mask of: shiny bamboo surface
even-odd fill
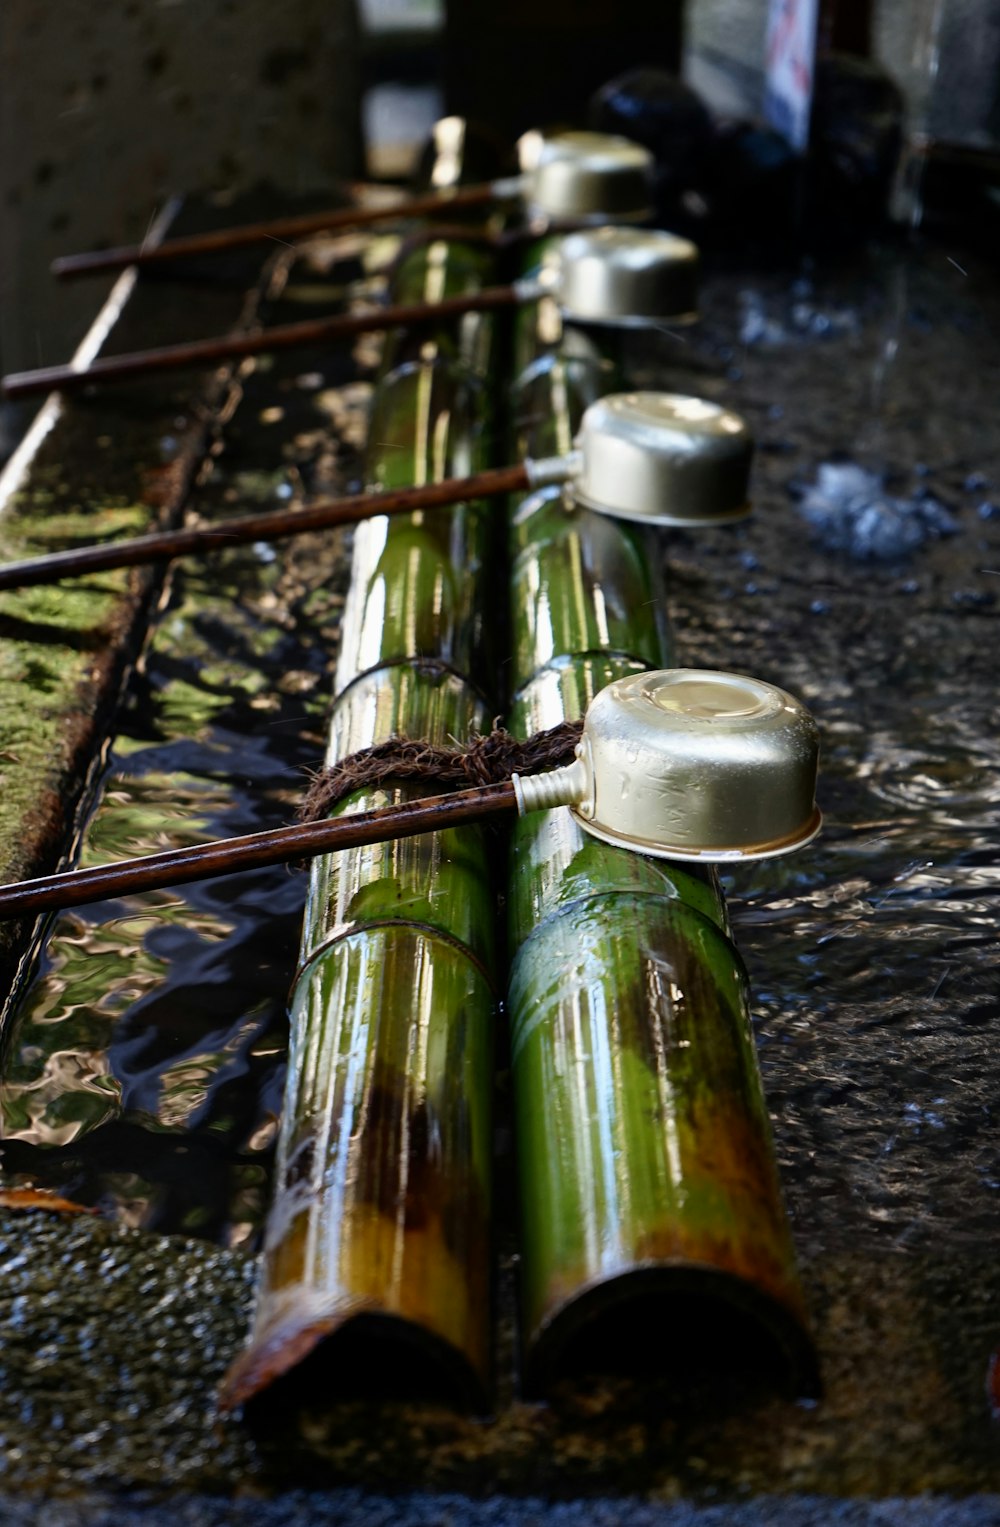
[[[408,361],[439,359],[454,361],[466,374],[485,379],[498,360],[494,324],[484,323],[478,311],[463,315],[457,306],[464,298],[474,298],[492,283],[497,252],[477,242],[463,242],[457,229],[447,237],[431,238],[407,250],[393,276],[393,294],[397,301],[413,305],[448,302],[456,304],[453,321],[433,327],[395,328],[388,336],[383,349],[383,369],[390,369]]]
[[[667,1361],[687,1341],[692,1297],[718,1312],[734,1307],[775,1338],[796,1386],[812,1387],[813,1360],[748,1017],[748,991],[716,878],[710,871],[642,857],[588,838],[564,810],[517,820],[508,888],[509,929],[513,958],[508,997],[522,1232],[521,1261],[526,1387],[544,1392],[603,1339],[619,1361]],[[614,678],[672,661],[658,578],[660,548],[644,531],[568,506],[550,490],[524,497],[512,508],[514,698],[509,725],[518,736],[581,715],[597,690]],[[564,450],[583,408],[611,379],[594,354],[561,359],[548,314],[528,311],[517,322],[521,381],[515,392],[519,449]],[[711,1313],[702,1334],[711,1340]]]
[[[269,1220],[252,1344],[226,1381],[224,1403],[237,1404],[295,1365],[325,1337],[339,1331],[362,1340],[395,1334],[385,1378],[415,1344],[422,1376],[465,1404],[483,1406],[490,1376],[490,1222],[494,991],[494,897],[483,830],[470,826],[315,861],[291,1006],[292,1044],[278,1155],[276,1195]],[[488,588],[496,515],[487,504],[464,504],[440,513],[367,521],[356,533],[328,749],[330,763],[395,734],[444,742],[488,725],[491,715],[477,686],[493,668],[488,654]],[[380,377],[371,414],[368,472],[372,484],[388,490],[476,469],[484,461],[483,389],[453,361],[447,338]],[[432,247],[411,257],[437,286],[468,279],[468,253],[455,251],[455,271]],[[335,811],[337,817],[415,793],[393,788],[356,792]],[[338,1347],[330,1350],[328,1373],[338,1375]],[[406,353],[403,341],[389,349],[393,362]],[[378,1348],[367,1345],[365,1362],[378,1363]],[[401,279],[420,282],[405,266]]]

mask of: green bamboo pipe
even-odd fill
[[[490,283],[496,263],[489,249],[454,241],[440,237],[410,249],[391,274],[393,299],[409,305],[434,304],[475,295]],[[485,378],[497,360],[494,325],[475,313],[467,319],[460,314],[448,323],[438,322],[429,330],[425,325],[414,329],[395,327],[386,333],[381,345],[380,368],[382,375],[407,362],[452,361],[468,379]]]
[[[292,1042],[276,1172],[251,1344],[227,1376],[221,1400],[227,1408],[244,1402],[332,1336],[343,1355],[360,1347],[369,1368],[378,1363],[379,1337],[396,1338],[387,1366],[394,1369],[413,1349],[451,1398],[481,1409],[490,1383],[490,1213],[494,992],[493,893],[482,828],[468,827],[314,860],[291,1012]],[[495,516],[482,504],[461,504],[447,512],[365,522],[355,534],[351,583],[344,614],[328,754],[330,762],[396,734],[446,741],[489,724],[477,685],[493,666],[485,653]],[[377,384],[371,420],[367,474],[380,486],[426,481],[478,466],[484,458],[483,393],[452,365],[432,358],[399,365]],[[354,793],[334,815],[406,798],[404,788]],[[328,1372],[336,1374],[337,1348],[332,1348]]]
[[[522,1233],[521,1260],[525,1387],[541,1393],[608,1345],[618,1358],[670,1364],[697,1309],[705,1342],[724,1310],[747,1315],[739,1343],[762,1331],[783,1357],[793,1388],[814,1388],[815,1367],[749,1023],[747,986],[714,872],[636,855],[587,838],[568,812],[554,811],[520,819],[514,827],[507,897],[512,955],[508,1001]],[[672,661],[657,575],[658,549],[645,531],[564,505],[544,489],[516,502],[511,512],[513,687],[509,726],[519,736],[581,715],[597,690],[612,679]],[[597,355],[539,354],[547,333],[530,309],[518,318],[516,353],[522,369],[514,409],[519,447],[549,451],[572,437],[582,408],[613,381]]]

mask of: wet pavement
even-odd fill
[[[663,535],[670,612],[681,662],[749,671],[794,691],[814,709],[822,731],[824,835],[800,856],[751,867],[727,879],[735,936],[750,972],[761,1066],[822,1369],[823,1398],[804,1405],[719,1373],[576,1382],[543,1407],[519,1402],[502,1370],[497,1415],[482,1422],[425,1406],[306,1402],[292,1429],[215,1415],[215,1383],[246,1337],[256,1231],[267,1192],[268,1148],[280,1089],[281,1002],[297,939],[297,881],[284,872],[250,887],[171,893],[157,922],[119,905],[60,920],[42,973],[9,1029],[5,1109],[31,1114],[4,1149],[7,1182],[38,1182],[99,1205],[125,1223],[0,1212],[0,1453],[11,1521],[22,1520],[17,1492],[83,1499],[52,1507],[52,1522],[130,1520],[102,1491],[141,1490],[134,1519],[153,1521],[164,1492],[214,1492],[235,1500],[170,1500],[171,1520],[557,1521],[719,1523],[1000,1521],[1000,1453],[990,1394],[1000,1333],[996,1026],[1000,1023],[996,602],[1000,595],[1000,436],[993,425],[1000,369],[998,292],[969,256],[934,247],[878,252],[832,274],[710,278],[698,330],[633,342],[635,381],[720,398],[747,415],[758,439],[754,518],[738,528]],[[342,558],[319,565],[316,548],[286,558],[248,549],[219,575],[183,574],[132,693],[86,852],[96,857],[190,819],[194,831],[241,831],[285,817],[321,728]],[[362,392],[344,376],[314,378],[314,362],[280,377],[296,406],[267,423],[253,376],[233,412],[231,444],[199,492],[262,491],[348,480]],[[81,1079],[68,1137],[43,1139],[37,1120],[67,1104],[30,1081],[70,1072]],[[61,983],[100,954],[102,975],[88,1003]],[[55,1033],[66,1002],[83,1034],[67,1045]],[[273,661],[299,677],[274,693]]]

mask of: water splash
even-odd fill
[[[831,551],[840,552],[859,562],[889,562],[907,557],[929,541],[956,533],[958,525],[953,513],[926,488],[906,497],[888,492],[885,477],[851,461],[821,463],[814,482],[800,490],[798,509],[813,530],[820,545]]]

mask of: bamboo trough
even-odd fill
[[[525,1387],[542,1394],[593,1355],[615,1351],[633,1364],[652,1339],[666,1361],[694,1309],[705,1344],[727,1309],[752,1330],[744,1354],[775,1361],[794,1390],[815,1387],[814,1362],[749,1026],[747,987],[714,873],[639,858],[587,840],[564,811],[522,820],[514,829],[511,859],[509,1017],[520,1198]],[[484,971],[495,977],[488,914],[490,881],[479,835],[470,835],[459,874],[448,853],[421,872],[420,927],[411,925],[413,844],[389,849],[396,871],[322,861],[315,872],[293,1010],[292,1082],[284,1115],[279,1175],[253,1341],[226,1381],[225,1405],[247,1401],[337,1332],[415,1340],[457,1393],[482,1405],[490,1374],[489,1151],[493,997]],[[579,715],[606,681],[671,659],[654,552],[640,531],[578,508],[568,513],[557,487],[515,501],[511,516],[512,728],[523,736]],[[410,648],[370,629],[367,674],[359,678],[350,653],[363,647],[373,585],[387,616],[394,606],[361,561],[346,624],[330,757],[398,730],[430,736],[478,724],[481,714],[467,686],[476,650],[436,623]],[[518,452],[567,452],[581,411],[608,383],[611,368],[599,351],[566,359],[551,342],[551,315],[528,307],[516,328]],[[443,1120],[460,1099],[477,1146],[466,1140],[466,1163],[443,1150],[438,1171],[477,1189],[462,1201],[468,1240],[447,1244],[439,1183],[400,1146],[428,1135],[407,1111],[417,1098]],[[430,401],[435,385],[420,367],[384,376],[373,414],[371,464],[395,487],[394,469],[430,470],[428,460],[411,459],[413,432],[425,439],[439,427],[413,403],[386,417],[404,377]],[[463,714],[434,702],[422,711],[410,667],[418,652],[439,683],[467,689]],[[431,959],[430,929],[446,941],[433,955],[455,973],[432,1023],[416,970]],[[473,1028],[480,1042],[436,1071],[407,1069],[406,1059],[467,1040]],[[383,731],[338,729],[337,715],[356,687]],[[397,1105],[362,1114],[362,1100],[395,1076]],[[392,526],[390,537],[421,556],[425,528]],[[448,609],[452,570],[439,569],[430,608]],[[379,697],[378,664],[397,655],[391,697]],[[367,925],[359,934],[343,910],[363,893]],[[391,884],[400,906],[385,928],[382,886]],[[343,1185],[368,1181],[365,1216]],[[380,1220],[366,1160],[379,1161]],[[333,1131],[317,1141],[303,1122],[319,1118]],[[395,692],[401,674],[415,687],[413,703]],[[406,591],[402,598],[410,624],[422,618]],[[423,1207],[412,1206],[412,1182],[419,1182]],[[427,277],[420,260],[402,278]],[[436,471],[455,470],[439,450]]]
[[[494,885],[484,831],[473,826],[315,861],[291,1006],[291,1050],[276,1173],[251,1345],[227,1377],[222,1400],[227,1409],[251,1398],[327,1338],[366,1355],[390,1342],[382,1377],[390,1390],[416,1347],[423,1385],[479,1409],[488,1402],[491,1359],[491,1119],[495,993]],[[495,521],[487,506],[470,502],[429,515],[367,521],[355,536],[350,594],[344,617],[328,762],[399,734],[441,742],[483,727],[490,713],[481,696],[495,669],[487,654]],[[382,488],[467,474],[485,461],[484,390],[446,335],[411,359],[403,345],[391,346],[376,390],[370,428],[368,478]],[[480,252],[449,247],[417,251],[399,278],[442,294],[482,262]],[[487,366],[494,337],[486,322],[464,330],[478,365]],[[404,788],[347,798],[343,811],[406,797]]]
[[[646,858],[588,839],[568,813],[554,812],[521,818],[514,825],[508,892],[511,961],[508,996],[521,1206],[525,1383],[536,1393],[591,1362],[666,1363],[691,1341],[685,1325],[695,1312],[695,1348],[712,1346],[712,1328],[734,1307],[775,1340],[793,1387],[815,1384],[814,1362],[750,1026],[747,984],[714,871]],[[673,660],[657,547],[648,530],[565,505],[556,488],[515,499],[508,522],[512,568],[512,731],[522,736],[581,716],[597,690],[613,678]],[[572,437],[584,407],[611,382],[611,370],[600,354],[561,356],[538,312],[523,314],[517,326],[514,420],[519,451],[557,451]],[[744,1327],[729,1356],[757,1349]]]
[[[614,1351],[635,1361],[653,1326],[664,1362],[693,1310],[708,1334],[720,1310],[736,1309],[778,1347],[794,1389],[815,1387],[814,1363],[749,1027],[746,984],[715,875],[596,844],[562,811],[517,823],[509,879],[509,1014],[522,1230],[525,1388],[538,1394]],[[494,929],[499,855],[485,828],[465,826],[397,842],[370,844],[315,862],[291,1004],[292,1039],[276,1177],[251,1345],[227,1376],[222,1406],[240,1406],[304,1364],[420,1389],[482,1411],[492,1393],[491,1188],[495,1007],[505,976]],[[478,502],[365,520],[356,535],[328,749],[330,763],[398,734],[441,742],[482,728],[497,708],[497,548],[492,514]],[[577,717],[608,680],[672,661],[654,552],[641,531],[564,503],[557,487],[515,500],[510,516],[511,727],[522,736]],[[391,339],[372,413],[368,477],[384,493],[485,470],[494,440],[485,378],[497,370],[495,319],[478,313],[454,328]],[[545,299],[517,320],[515,405],[518,455],[568,453],[582,406],[609,387],[610,363],[587,339],[561,352]],[[447,239],[415,249],[395,274],[398,301],[447,300],[491,279],[489,250]],[[358,792],[338,812],[373,809],[411,794],[404,786]]]

